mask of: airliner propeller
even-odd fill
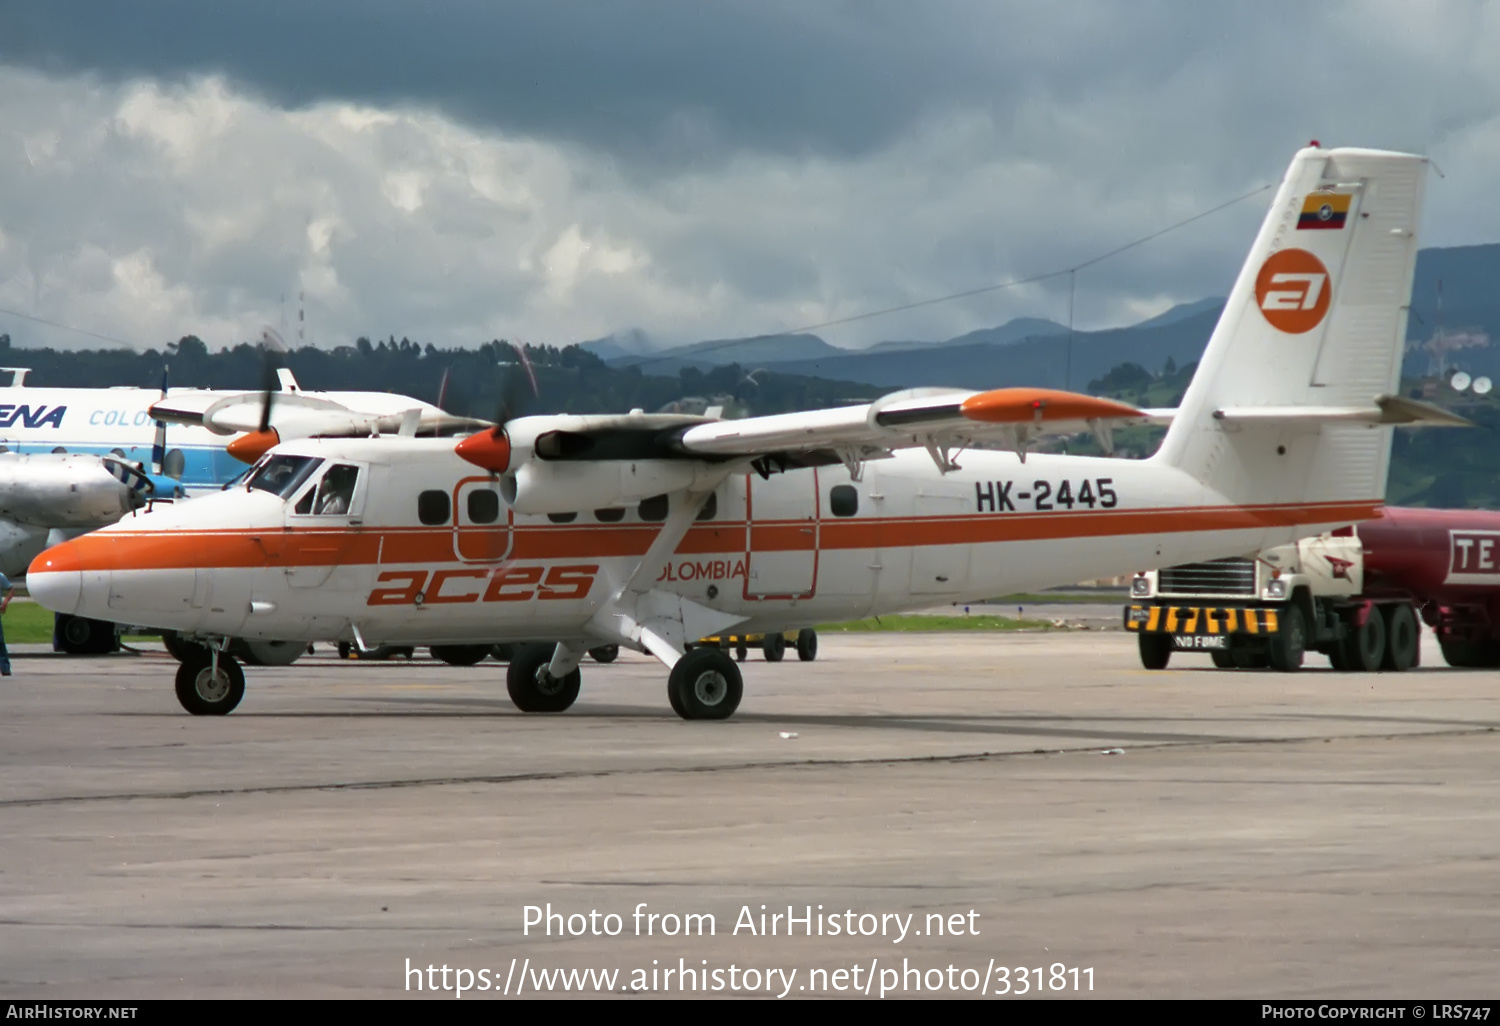
[[[505,426],[520,415],[524,406],[540,395],[534,370],[523,346],[508,342],[518,358],[512,364],[501,364],[504,369],[494,426],[469,437],[458,444],[455,450],[462,458],[482,468],[495,473],[504,473],[509,467],[511,459],[511,444]],[[531,393],[528,398],[525,389],[528,385]]]

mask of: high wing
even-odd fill
[[[887,456],[896,448],[926,448],[942,471],[954,469],[952,454],[975,444],[1010,449],[1023,456],[1040,436],[1092,432],[1105,452],[1113,452],[1112,430],[1121,426],[1170,423],[1172,410],[1142,409],[1115,400],[1044,388],[1006,388],[984,391],[927,388],[897,392],[867,405],[718,422],[694,427],[682,433],[677,444],[682,453],[722,458],[728,456],[772,456],[790,458],[833,452],[845,464]]]
[[[456,435],[492,426],[488,421],[453,416],[436,407],[410,397],[386,393],[310,393],[292,389],[269,392],[253,391],[231,393],[197,390],[175,392],[149,407],[150,416],[161,422],[203,427],[219,435],[243,435],[225,447],[232,455],[251,463],[277,442],[306,437],[346,437],[378,434],[429,435]]]

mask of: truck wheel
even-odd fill
[[[1140,633],[1138,637],[1140,659],[1144,668],[1151,670],[1161,670],[1167,667],[1172,651],[1172,638],[1168,634]]]
[[[1279,632],[1268,640],[1268,655],[1271,668],[1279,672],[1294,672],[1300,669],[1304,658],[1307,633],[1305,616],[1297,605],[1289,605],[1282,615]]]
[[[1420,630],[1411,606],[1405,603],[1398,603],[1382,607],[1386,638],[1385,652],[1381,664],[1381,669],[1402,672],[1419,664]]]
[[[1345,640],[1345,660],[1350,671],[1357,672],[1377,672],[1385,658],[1386,642],[1385,620],[1376,607],[1369,607],[1364,624],[1351,628]]]
[[[1490,654],[1488,650],[1494,643],[1480,639],[1464,641],[1441,641],[1440,646],[1444,660],[1451,668],[1480,668],[1489,665],[1486,658]]]
[[[617,644],[608,644],[610,645],[597,646],[588,650],[588,655],[597,663],[605,664],[614,662],[618,657],[621,647]]]
[[[1210,653],[1213,664],[1217,669],[1233,669],[1237,668],[1237,663],[1230,651],[1226,650],[1212,650]]]
[[[784,634],[778,633],[769,633],[764,636],[762,643],[762,649],[765,660],[769,662],[778,662],[783,659],[786,648],[786,642]]]
[[[1239,647],[1231,651],[1231,656],[1235,666],[1240,669],[1266,669],[1270,664],[1264,651],[1258,651],[1245,647]]]

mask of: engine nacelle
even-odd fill
[[[569,513],[634,504],[649,497],[693,487],[704,473],[704,465],[696,461],[640,460],[557,462],[530,459],[514,473],[500,477],[501,496],[515,512],[524,514]]]
[[[113,474],[103,458],[84,454],[0,454],[0,516],[24,525],[48,528],[93,528],[110,524],[144,505],[149,493],[148,481],[138,473],[127,473],[128,467],[119,460],[112,461],[129,481]]]

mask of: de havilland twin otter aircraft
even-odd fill
[[[652,654],[669,668],[668,700],[684,719],[725,719],[741,702],[742,675],[727,651],[691,643],[708,635],[776,630],[915,608],[1262,549],[1377,515],[1383,503],[1393,424],[1453,424],[1458,418],[1397,395],[1427,159],[1393,152],[1310,147],[1296,153],[1158,453],[1144,461],[1027,452],[1038,434],[1093,431],[1108,452],[1111,427],[1150,420],[1149,412],[1087,395],[1032,388],[906,391],[860,406],[725,421],[681,415],[525,416],[462,438],[314,437],[275,445],[241,487],[146,513],[44,552],[29,569],[30,592],[49,609],[165,627],[209,643],[177,672],[177,696],[191,713],[226,714],[242,699],[245,677],[223,646],[230,637],[460,645],[551,638],[556,644],[522,646],[508,669],[508,693],[522,711],[563,711],[577,698],[584,651],[611,642]]]

